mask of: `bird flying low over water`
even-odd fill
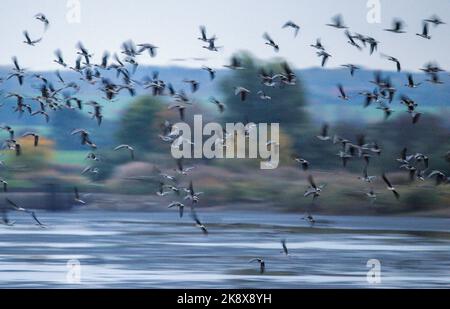
[[[282,251],[287,257],[289,254],[288,249],[286,243],[286,239],[282,239],[281,242],[282,247],[283,251]]]
[[[253,263],[255,262],[259,263],[259,269],[261,274],[263,274],[265,271],[265,262],[263,258],[254,258],[249,261],[249,263]]]
[[[209,233],[205,225],[202,223],[201,222],[194,208],[192,206],[191,209],[191,216],[195,223],[195,226],[201,229],[204,235],[207,236]]]
[[[314,180],[312,175],[310,175],[308,176],[309,188],[305,191],[304,196],[305,197],[313,196],[313,200],[314,200],[318,197],[319,197],[325,185],[323,185],[317,186]]]
[[[29,214],[39,227],[43,228],[47,227],[39,221],[34,211],[29,210],[22,207],[19,207],[16,203],[12,201],[8,198],[6,198],[6,202],[11,206],[13,210],[20,212],[23,212]]]

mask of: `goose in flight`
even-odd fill
[[[47,30],[49,25],[49,21],[47,17],[43,14],[41,13],[39,13],[35,15],[35,18],[40,21],[44,23],[44,27],[45,31]]]
[[[327,53],[327,52],[323,50],[318,52],[317,51],[317,56],[322,58],[321,66],[324,67],[329,58],[332,57],[331,54]]]
[[[39,227],[43,228],[47,227],[44,224],[39,221],[34,211],[29,210],[19,206],[8,198],[6,198],[6,201],[15,211],[22,212],[29,214]]]
[[[350,71],[350,75],[353,76],[354,76],[355,71],[360,69],[359,67],[352,64],[344,64],[346,65],[342,65],[342,67],[345,67],[349,69]]]
[[[263,38],[266,40],[265,44],[270,46],[274,48],[275,52],[278,52],[279,50],[279,45],[275,43],[273,39],[271,38],[267,32],[263,34]]]
[[[396,189],[391,183],[388,179],[384,172],[382,178],[385,183],[386,183],[387,187],[388,190],[392,192],[397,200],[399,200],[400,196]]]
[[[77,49],[78,47],[79,51],[77,51],[77,54],[85,58],[86,65],[90,65],[90,59],[93,55],[94,54],[90,54],[88,50],[86,49],[82,43],[83,42],[78,42],[77,45]]]
[[[191,85],[191,89],[192,93],[195,93],[199,88],[200,83],[199,82],[195,80],[190,80],[186,79],[182,81],[185,83],[187,83]]]
[[[42,41],[42,38],[40,38],[33,40],[30,38],[28,31],[24,30],[26,31],[23,31],[23,33],[25,37],[25,41],[22,42],[24,43],[31,46],[36,46],[34,45]]]
[[[208,43],[213,42],[218,39],[214,34],[211,38],[206,37],[208,36],[207,35],[206,27],[202,25],[202,26],[199,27],[201,35],[202,36],[197,39],[199,40]]]
[[[155,193],[159,196],[162,197],[169,194],[171,193],[168,191],[164,191],[165,184],[162,182],[159,183],[158,191]]]
[[[316,136],[319,140],[323,141],[327,141],[331,140],[331,138],[328,133],[329,127],[329,126],[326,122],[322,127],[320,135]]]
[[[263,258],[254,258],[249,261],[249,263],[253,263],[255,262],[259,263],[259,266],[260,272],[262,275],[265,271],[265,262]]]
[[[177,207],[179,210],[179,217],[181,218],[183,217],[184,209],[185,205],[179,202],[173,201],[175,202],[173,202],[168,205],[168,209],[169,208]]]
[[[177,168],[174,170],[178,173],[182,175],[187,175],[188,173],[189,172],[195,168],[196,167],[186,167],[186,169],[183,165],[183,161],[182,159],[178,159],[176,160],[177,164]]]
[[[225,104],[221,102],[214,97],[210,97],[210,102],[214,104],[218,107],[220,113],[223,113],[225,109]]]
[[[134,152],[134,148],[126,144],[121,144],[123,145],[120,145],[114,148],[114,151],[122,150],[123,149],[127,149],[130,153],[131,159],[134,160],[135,156]]]
[[[304,194],[304,197],[308,197],[312,195],[313,196],[313,200],[320,196],[321,193],[325,185],[323,185],[317,186],[314,180],[312,175],[309,175],[308,177],[308,181],[310,185]]]
[[[412,73],[407,75],[408,83],[404,85],[409,88],[415,88],[419,87],[422,83],[415,83],[414,81]]]
[[[338,97],[343,100],[348,102],[349,98],[345,92],[344,87],[343,88],[342,84],[338,84],[338,88],[339,92],[340,93]]]
[[[213,51],[218,52],[220,48],[222,48],[221,46],[217,46],[216,47],[215,42],[214,40],[210,40],[209,42],[208,40],[208,45],[202,46],[204,48],[210,51]]]
[[[39,142],[39,137],[40,139],[39,135],[33,132],[27,132],[23,134],[22,137],[27,137],[32,136],[34,140],[34,147],[37,147]]]
[[[433,170],[428,176],[428,178],[431,178],[436,177],[436,185],[438,186],[442,184],[449,183],[450,183],[450,177],[448,177],[442,172],[438,170]]]
[[[194,208],[192,206],[191,208],[191,216],[195,223],[195,226],[201,229],[204,235],[206,236],[208,235],[208,231],[205,225],[202,223],[201,222]]]
[[[359,50],[362,50],[362,47],[358,44],[355,42],[354,38],[348,30],[346,30],[345,32],[346,38],[347,36],[348,42],[349,44],[355,47]]]
[[[307,171],[309,167],[310,163],[306,160],[302,158],[298,155],[293,153],[292,158],[295,162],[299,163],[304,171]]]
[[[203,66],[202,69],[203,70],[207,71],[209,74],[210,79],[211,81],[215,79],[216,75],[216,70],[215,70],[212,68],[205,66]]]
[[[235,87],[235,93],[236,97],[238,94],[241,100],[241,101],[245,101],[247,97],[250,93],[250,90],[247,89],[243,87],[238,86],[240,87]]]
[[[403,30],[404,28],[404,23],[402,20],[398,19],[394,19],[392,23],[392,28],[386,29],[383,30],[386,31],[398,34],[407,33]]]
[[[366,165],[363,171],[363,176],[360,176],[357,178],[363,181],[369,183],[371,183],[378,177],[374,176],[369,176],[368,173],[367,167]]]
[[[257,93],[259,96],[261,100],[271,100],[272,98],[272,97],[268,95],[262,90],[258,91]]]
[[[179,115],[181,120],[184,121],[185,117],[185,112],[186,106],[185,106],[181,104],[171,104],[173,105],[169,105],[168,108],[170,110],[174,109],[178,109]]]
[[[332,23],[325,25],[339,29],[348,29],[348,27],[344,25],[344,24],[343,20],[342,15],[337,15],[332,18]]]
[[[74,201],[77,203],[84,205],[86,204],[85,201],[83,201],[80,197],[80,195],[77,187],[74,187]]]
[[[397,64],[396,65],[397,72],[400,72],[401,70],[401,65],[400,61],[396,58],[388,55],[382,54],[383,55],[380,55],[388,60],[393,62]]]
[[[54,62],[64,67],[67,67],[67,64],[64,62],[62,52],[60,49],[58,49],[54,51],[55,57],[56,55],[56,60],[54,60]]]
[[[429,39],[431,39],[431,35],[430,37],[429,32],[428,23],[424,22],[423,26],[422,33],[416,33],[416,35],[425,39],[431,40]]]
[[[152,44],[147,43],[143,43],[141,44],[137,44],[138,48],[139,47],[141,48],[136,52],[139,54],[146,50],[147,50],[149,54],[152,58],[156,56],[156,51],[158,48],[158,47]]]
[[[439,85],[444,83],[444,82],[440,80],[439,75],[436,73],[430,73],[430,78],[425,81],[427,81],[433,84],[435,84]]]
[[[312,47],[320,51],[324,51],[325,49],[322,43],[321,44],[321,40],[322,39],[318,38],[317,37],[316,42],[314,45],[309,45]]]
[[[226,65],[223,66],[225,67],[234,70],[241,70],[245,68],[242,65],[241,61],[238,57],[234,56],[231,59],[230,64]]]
[[[429,18],[424,20],[426,22],[431,23],[435,26],[437,26],[445,24],[446,23],[442,21],[437,15],[434,15]]]
[[[300,26],[295,23],[292,21],[288,21],[282,26],[283,30],[285,28],[289,28],[287,27],[294,29],[294,37],[297,37],[298,33],[300,29]]]
[[[33,112],[31,115],[31,116],[40,115],[44,116],[46,121],[46,123],[48,123],[50,119],[48,113],[42,110],[40,110]]]
[[[190,201],[194,204],[198,203],[200,195],[204,194],[202,193],[204,192],[195,192],[194,190],[192,181],[190,181],[189,188],[186,190],[188,194],[184,199],[187,200],[192,200]]]
[[[286,239],[282,239],[281,242],[282,247],[283,251],[282,251],[287,257],[289,254],[288,249],[286,243]]]

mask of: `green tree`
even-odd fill
[[[121,118],[116,136],[119,143],[129,144],[131,146],[143,150],[155,150],[156,141],[159,135],[155,133],[162,121],[160,115],[164,108],[164,104],[158,98],[147,96],[139,98],[130,105]]]

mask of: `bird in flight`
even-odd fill
[[[23,33],[25,37],[25,39],[24,43],[31,46],[36,46],[34,45],[42,41],[42,38],[40,38],[33,40],[30,38],[28,31],[25,30]]]
[[[388,179],[385,173],[383,173],[382,178],[385,183],[386,183],[387,187],[388,190],[392,192],[397,200],[401,197],[400,196],[396,189],[391,183]]]
[[[20,212],[23,212],[29,214],[39,227],[44,228],[47,226],[45,225],[39,221],[34,211],[29,210],[22,207],[20,207],[14,202],[8,198],[6,198],[6,202],[11,206],[13,210]]]
[[[332,27],[339,29],[349,29],[347,28],[349,27],[345,26],[342,15],[337,15],[332,18],[332,23],[326,25]]]
[[[422,33],[416,33],[416,35],[425,39],[431,40],[429,39],[431,39],[431,35],[430,37],[429,32],[428,23],[424,22],[422,30]]]
[[[124,149],[128,150],[130,153],[131,158],[133,161],[135,157],[134,148],[126,144],[121,144],[123,145],[120,145],[114,148],[114,151],[116,151]]]
[[[394,19],[392,23],[392,28],[385,29],[383,30],[393,33],[400,34],[407,33],[403,30],[404,28],[404,23],[402,20],[398,19]]]
[[[275,52],[278,52],[279,50],[279,45],[275,43],[273,39],[271,38],[267,32],[263,34],[263,38],[266,40],[265,44],[270,46],[273,47]]]
[[[44,24],[44,26],[45,32],[48,28],[50,23],[46,16],[42,13],[39,13],[35,15],[35,18],[40,21]]]
[[[263,258],[254,258],[249,261],[249,263],[253,263],[255,262],[259,263],[259,269],[261,274],[263,274],[265,271],[265,262]]]
[[[285,28],[292,28],[294,31],[294,37],[297,37],[298,33],[300,29],[300,26],[295,23],[292,21],[288,21],[282,26],[283,30]]]

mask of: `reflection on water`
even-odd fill
[[[210,234],[207,238],[193,225],[189,216],[179,219],[176,213],[133,213],[86,211],[69,213],[40,213],[39,217],[50,227],[44,230],[33,226],[26,216],[14,215],[15,227],[0,226],[0,287],[42,287],[65,288],[69,287],[182,288],[263,288],[352,287],[450,287],[450,219],[407,218],[335,217],[328,216],[318,217],[318,224],[312,229],[297,215],[265,213],[207,212],[201,211],[201,219],[207,226]],[[371,259],[378,259],[381,263],[381,285],[370,285],[366,279],[368,269],[366,263]],[[74,259],[80,262],[80,283],[75,284],[67,282],[68,261]],[[267,269],[264,275],[259,274],[257,265],[248,263],[253,257],[264,257]],[[281,238],[286,238],[290,254],[285,257],[281,252]]]

